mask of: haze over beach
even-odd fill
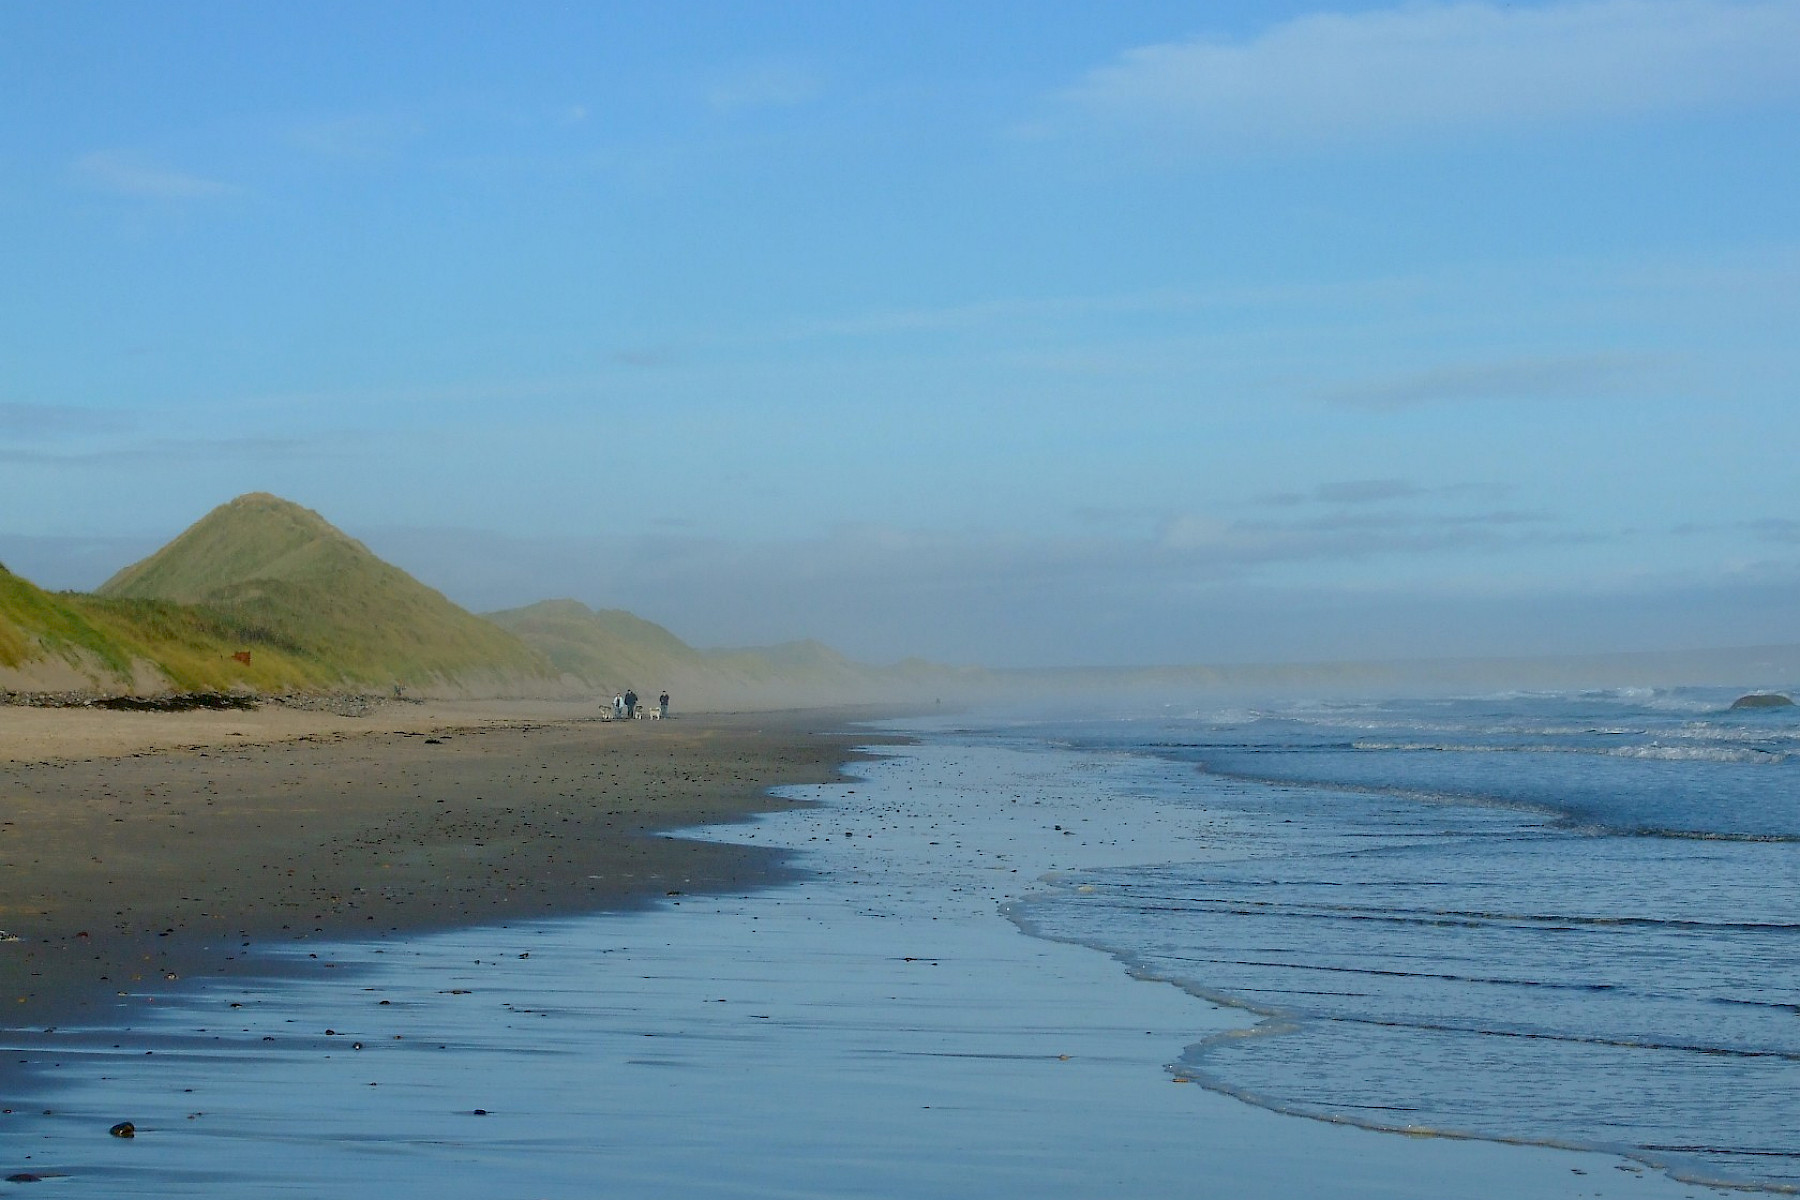
[[[51,1181],[70,1195],[817,1196],[1654,1197],[1800,1189],[1800,922],[1800,474],[1799,0],[1479,0],[909,4],[94,3],[0,11],[0,214],[9,286],[0,307],[0,1014],[0,1192]]]

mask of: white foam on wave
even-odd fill
[[[1657,743],[1623,746],[1589,746],[1562,744],[1529,744],[1501,745],[1445,742],[1388,742],[1360,740],[1351,744],[1357,751],[1408,753],[1557,755],[1591,756],[1666,761],[1687,761],[1771,765],[1791,761],[1792,755],[1788,751],[1736,746],[1668,746]]]
[[[1669,746],[1660,744],[1608,748],[1599,752],[1613,757],[1675,762],[1705,762],[1773,765],[1790,761],[1790,753],[1751,747],[1708,746]]]

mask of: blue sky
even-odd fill
[[[0,561],[48,586],[88,587],[236,493],[267,489],[308,505],[465,604],[488,609],[560,594],[636,610],[706,645],[820,636],[861,657],[1037,664],[1541,653],[1800,641],[1800,336],[1800,2],[1595,0],[1580,3],[1242,4],[62,4],[0,8],[0,208],[8,286],[0,290]]]

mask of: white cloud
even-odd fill
[[[152,163],[133,155],[112,151],[101,151],[88,154],[76,160],[74,166],[78,175],[92,186],[124,195],[165,200],[207,199],[231,194],[239,190],[233,185]]]
[[[1483,3],[1417,4],[1357,14],[1316,13],[1284,22],[1245,42],[1203,39],[1138,47],[1091,71],[1063,96],[1087,117],[1220,144],[1334,140],[1488,128],[1684,109],[1724,102],[1762,102],[1800,92],[1800,4],[1790,0],[1589,0],[1536,6]]]

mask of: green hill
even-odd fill
[[[474,616],[374,554],[312,511],[269,494],[255,492],[218,507],[155,554],[119,572],[98,590],[102,601],[187,605],[257,646],[315,667],[322,683],[385,686],[396,682],[416,687],[492,686],[506,680],[537,687],[554,686],[557,673],[546,658],[503,630]]]

